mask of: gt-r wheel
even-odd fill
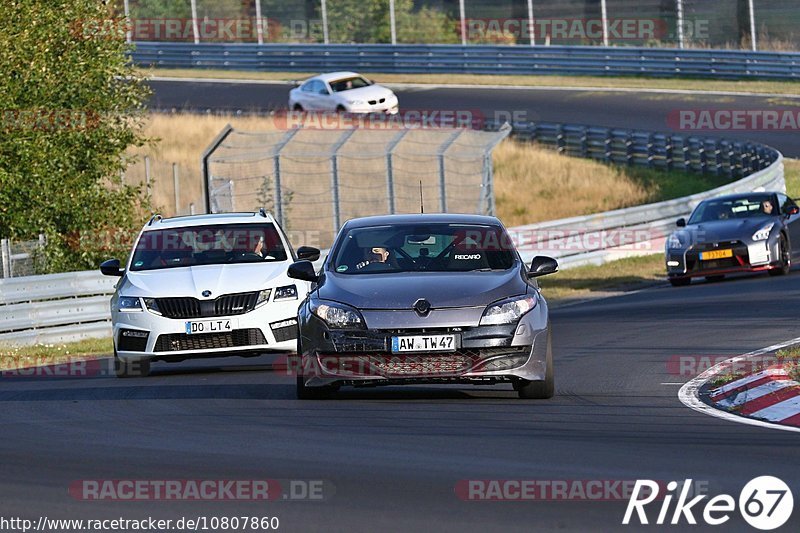
[[[779,245],[779,250],[780,262],[778,268],[772,269],[768,271],[769,275],[776,276],[786,275],[790,272],[791,264],[791,258],[788,244],[785,235],[781,234]]]
[[[115,373],[118,378],[146,377],[150,375],[151,366],[151,361],[148,359],[124,360],[118,357],[115,349],[114,356],[114,363]]]
[[[690,284],[692,279],[688,278],[670,278],[669,280],[670,284],[674,287],[686,286]]]
[[[547,361],[546,365],[545,380],[540,380],[532,381],[520,379],[516,382],[514,387],[518,392],[519,398],[524,399],[548,399],[554,397],[554,374],[552,356],[550,345],[550,341],[548,339]]]

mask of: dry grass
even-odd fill
[[[495,175],[498,215],[510,226],[592,213],[675,197],[708,189],[725,181],[718,178],[614,166],[593,161],[559,155],[550,150],[507,139],[497,148],[494,155]],[[145,132],[147,136],[161,140],[139,150],[140,155],[149,154],[151,158],[153,203],[163,215],[187,214],[189,204],[194,203],[198,211],[202,211],[202,182],[200,168],[200,155],[222,128],[230,122],[237,129],[248,131],[268,131],[276,128],[269,117],[238,117],[182,114],[172,115],[155,114],[151,116]],[[142,159],[128,171],[126,179],[138,183],[144,182],[144,165]],[[178,164],[180,179],[179,208],[176,213],[171,163]]]
[[[592,213],[646,203],[654,196],[646,186],[627,175],[625,168],[606,165],[595,161],[563,156],[551,150],[513,141],[507,141],[498,146],[494,154],[496,204],[499,215],[506,225],[512,226]]]
[[[363,72],[376,82],[389,84],[396,83],[491,85],[500,86],[565,87],[613,88],[690,90],[720,92],[741,92],[800,95],[800,85],[795,81],[738,80],[714,80],[670,78],[532,75],[494,75],[428,74],[388,74]],[[145,75],[184,78],[206,78],[285,81],[301,80],[315,75],[315,73],[233,71],[223,70],[181,69],[156,69],[142,71]]]
[[[39,344],[32,346],[0,346],[0,370],[13,370],[46,365],[50,365],[108,356],[113,353],[113,344],[111,338],[87,339],[73,343]]]

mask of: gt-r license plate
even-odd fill
[[[216,333],[221,332],[228,332],[232,331],[237,327],[233,320],[229,319],[222,319],[220,320],[192,321],[185,322],[185,330],[186,334]]]
[[[733,257],[733,249],[724,249],[722,250],[715,250],[711,251],[701,252],[700,256],[700,260],[713,260]]]
[[[394,353],[409,352],[432,352],[436,351],[447,352],[457,351],[457,347],[456,335],[418,335],[416,336],[396,336],[391,338],[392,345],[390,350]]]

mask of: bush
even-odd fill
[[[19,0],[0,3],[0,109],[2,114],[0,145],[0,236],[21,240],[34,239],[40,233],[47,235],[46,262],[48,272],[92,268],[104,257],[122,253],[129,240],[130,229],[138,225],[147,210],[139,188],[124,185],[119,177],[125,165],[124,154],[127,147],[144,143],[141,131],[147,90],[127,60],[124,21],[113,18],[109,10],[96,0]],[[101,235],[122,235],[127,237],[108,239]]]

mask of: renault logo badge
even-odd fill
[[[413,304],[413,308],[419,316],[424,317],[428,315],[430,311],[431,307],[430,303],[426,299],[422,298],[424,299],[419,299]]]

